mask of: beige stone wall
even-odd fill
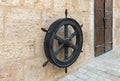
[[[47,60],[44,53],[43,45],[45,34],[45,33],[41,31],[41,28],[48,28],[52,22],[59,18],[63,18],[64,16],[64,10],[67,8],[69,12],[68,16],[77,20],[79,23],[84,25],[82,29],[83,30],[84,38],[83,51],[84,51],[80,56],[78,60],[73,65],[68,68],[69,72],[81,65],[85,63],[89,60],[93,58],[94,58],[94,7],[94,0],[0,0],[0,81],[57,81],[57,77],[58,78],[65,75],[64,70],[59,68],[55,66],[50,63],[44,68],[42,66],[43,63]]]
[[[113,0],[114,2],[113,8],[114,6],[113,11],[113,43],[115,49],[117,47],[120,46],[120,0]]]

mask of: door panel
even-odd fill
[[[111,38],[112,40],[111,34],[111,32],[112,34],[111,29],[107,29],[105,30],[106,32],[106,42],[111,42],[112,41]]]
[[[106,0],[106,11],[112,11],[112,0]]]
[[[96,56],[100,55],[108,51],[112,50],[112,21],[113,23],[112,18],[112,13],[113,15],[112,10],[113,10],[112,8],[113,0],[95,0],[95,52]]]
[[[103,11],[101,11],[97,10],[96,13],[97,14],[96,17],[97,21],[96,19],[96,27],[99,28],[97,27],[101,28],[104,28],[103,18],[104,14]]]
[[[107,20],[106,25],[107,28],[111,28],[112,24],[112,13],[110,12],[106,12],[106,16]]]
[[[97,34],[96,41],[96,45],[100,45],[104,44],[104,29],[99,29],[97,30],[96,31],[96,36]]]
[[[96,6],[97,10],[104,10],[104,0],[97,0],[96,2]]]
[[[111,43],[108,43],[106,46],[106,52],[111,50]]]
[[[105,26],[105,40],[106,38],[105,43],[105,52],[112,50],[112,3],[113,5],[112,0],[105,0],[105,16],[107,19]]]
[[[97,56],[104,53],[104,45],[101,46],[96,48]]]

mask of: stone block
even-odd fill
[[[33,57],[35,52],[35,48],[34,45],[30,44],[31,45],[26,45],[20,44],[16,45],[12,44],[14,45],[10,44],[5,44],[7,45],[2,45],[1,48],[0,59],[0,63],[3,62],[13,61],[26,59],[27,58]]]
[[[24,79],[23,75],[24,77],[23,72],[23,67],[21,63],[13,62],[12,63],[8,63],[4,65],[0,65],[0,81],[23,81],[23,77]]]
[[[120,1],[120,0],[115,0],[115,4],[116,6],[114,7],[119,8],[120,8],[120,3],[119,5]]]
[[[48,63],[46,67],[42,67],[43,63],[47,60],[39,57],[38,58],[34,58],[27,60],[26,59],[25,66],[25,81],[56,81],[57,79],[58,78],[63,74],[64,70],[65,69],[62,69],[58,68],[50,63]]]
[[[115,7],[114,11],[113,15],[114,13],[114,18],[120,18],[120,14],[118,13],[120,13],[120,9],[118,8],[116,8]]]
[[[90,8],[89,3],[89,1],[85,0],[80,0],[78,6],[79,4],[79,10],[82,12],[88,12],[89,10],[89,6]]]
[[[44,78],[45,80],[47,73],[46,75],[45,68],[43,68],[41,62],[40,58],[34,58],[36,59],[31,59],[26,61],[25,64],[25,81],[45,81]]]
[[[25,0],[25,6],[33,8],[31,7],[36,7],[34,6],[40,2],[37,0]]]
[[[29,41],[34,40],[39,37],[40,37],[39,34],[40,36],[39,32],[40,34],[40,26],[39,28],[40,24],[40,12],[38,10],[34,10],[24,9],[23,8],[19,9],[15,8],[16,9],[13,9],[9,12],[8,13],[6,17],[6,21],[5,28],[6,26],[5,34],[5,38],[6,42],[18,43],[19,42],[24,43],[22,42],[27,43]]]
[[[15,6],[20,5],[20,0],[0,0],[0,5],[4,5],[11,6]]]
[[[113,0],[113,8],[117,8],[117,4],[116,6],[118,0]]]
[[[65,8],[66,10],[65,4],[66,6],[65,2],[67,1],[63,0],[54,0],[54,11],[60,12],[64,12]]]
[[[120,26],[120,22],[119,24],[120,20],[120,18],[117,18],[115,19],[116,23],[115,21],[115,26],[116,28],[114,29],[119,30]]]
[[[94,2],[93,4],[94,0],[90,0],[89,5],[89,13],[92,15],[94,15]]]
[[[54,3],[53,5],[53,0],[44,0],[43,6],[44,4],[44,9],[46,9],[48,11],[52,11],[53,9]]]
[[[44,59],[46,59],[44,51],[44,39],[37,39],[36,42],[35,52],[35,56],[39,56],[43,58]],[[42,38],[44,38],[43,36]]]
[[[42,14],[42,27],[48,29],[52,23],[61,18],[64,18],[65,17],[63,12],[63,14],[56,12],[47,11],[43,11]],[[41,33],[44,38],[45,34],[46,33],[41,32],[43,33]]]
[[[1,7],[0,12],[0,42],[2,45],[3,41],[2,42],[3,39],[3,34],[4,30],[3,25],[3,9]]]
[[[81,5],[81,0],[67,0],[65,4],[65,10],[67,8],[70,16],[73,15],[77,17],[75,18],[79,17],[78,14],[80,15],[82,13],[80,12],[82,8],[80,7]]]

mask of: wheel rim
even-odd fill
[[[63,19],[62,19],[58,21],[57,19],[56,23],[55,21],[51,27],[50,25],[49,31],[51,31],[51,33],[48,33],[49,39],[47,36],[47,43],[45,43],[45,47],[49,46],[48,47],[47,50],[44,51],[47,51],[47,55],[46,55],[47,57],[50,61],[51,62],[57,66],[59,67],[63,67],[62,68],[70,66],[71,64],[75,62],[75,61],[78,57],[82,48],[82,44],[83,38],[81,29],[79,24],[74,20],[69,18],[70,19],[67,18]]]

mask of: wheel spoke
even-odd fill
[[[64,38],[63,40],[60,36],[56,35],[55,34],[55,39],[59,41],[60,43],[64,42]]]
[[[65,47],[64,52],[64,59],[67,59],[68,57],[68,47]]]
[[[64,37],[67,38],[68,38],[68,25],[64,25]]]
[[[69,39],[72,39],[76,34],[76,32],[74,32],[70,35]]]
[[[73,45],[69,46],[75,50],[76,48],[76,46],[72,44]]]
[[[64,44],[61,44],[59,48],[56,50],[55,55],[56,56],[58,56],[64,47]]]
[[[68,25],[64,25],[64,38],[68,38]],[[64,59],[67,59],[68,57],[68,47],[65,47],[64,50]]]

